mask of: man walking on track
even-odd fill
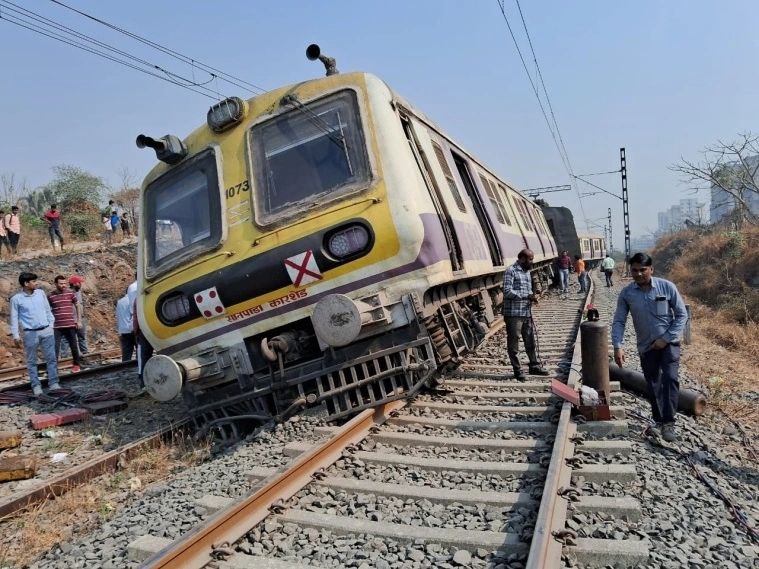
[[[606,287],[609,287],[613,286],[612,278],[613,276],[613,271],[615,266],[615,262],[611,256],[607,254],[607,256],[602,260],[601,267],[605,275],[606,281]]]
[[[10,328],[16,347],[21,347],[20,328],[23,332],[23,344],[25,349],[26,361],[32,389],[35,396],[42,395],[42,390],[37,368],[37,352],[38,344],[42,346],[43,355],[47,365],[48,385],[50,390],[59,389],[55,344],[53,330],[54,318],[46,296],[43,291],[37,288],[37,275],[29,272],[22,272],[19,276],[19,284],[23,289],[12,297],[10,303]]]
[[[644,253],[637,253],[630,260],[631,272],[634,282],[623,288],[619,296],[612,327],[612,337],[615,361],[621,368],[626,360],[623,347],[625,325],[628,313],[632,314],[642,369],[648,386],[653,419],[661,428],[662,438],[668,442],[676,442],[675,415],[678,407],[679,383],[680,337],[688,320],[684,302],[676,286],[668,280],[653,277],[653,265],[651,257]]]
[[[534,255],[530,249],[523,249],[518,255],[518,260],[505,271],[503,284],[504,298],[502,312],[506,322],[507,340],[507,352],[517,381],[525,381],[526,377],[523,371],[518,357],[519,345],[519,335],[521,335],[529,361],[529,374],[546,376],[550,373],[541,366],[537,356],[533,322],[531,312],[531,302],[537,303],[538,297],[533,293],[531,276],[529,272],[532,266]]]
[[[589,287],[589,283],[588,274],[586,271],[585,263],[581,255],[575,255],[575,261],[574,266],[577,276],[580,287],[579,293],[582,294],[586,292]]]
[[[557,262],[559,271],[560,281],[560,288],[561,292],[568,293],[569,277],[570,268],[572,264],[571,259],[567,251],[563,251]]]
[[[72,373],[80,372],[80,357],[76,331],[81,325],[81,317],[75,292],[68,289],[66,278],[59,274],[55,279],[55,290],[48,295],[48,299],[54,318],[55,353],[57,359],[60,354],[61,339],[65,337],[70,347],[74,364],[71,369]]]

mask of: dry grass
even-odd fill
[[[196,443],[187,438],[178,438],[155,448],[145,450],[113,473],[103,475],[56,498],[48,500],[23,513],[0,521],[0,568],[25,566],[60,542],[67,541],[91,530],[115,515],[117,511],[132,499],[140,495],[149,484],[165,479],[176,470],[200,463],[208,456],[209,442]]]
[[[735,323],[746,324],[759,322],[759,235],[759,228],[751,226],[739,232],[715,230],[709,232],[683,231],[665,237],[658,242],[652,254],[657,270],[676,282],[681,291],[708,306],[718,309]]]
[[[49,254],[53,251],[48,232],[45,230],[33,228],[22,228],[22,233],[19,242],[17,253],[17,257],[25,257],[31,254],[42,252]],[[94,245],[102,243],[103,237],[99,234],[86,237],[74,236],[64,233],[65,247],[68,249],[78,250],[83,244]],[[117,244],[128,240],[119,229],[113,236],[112,244]],[[2,258],[7,260],[9,256],[5,248],[2,249]]]
[[[657,274],[662,274],[676,283],[682,293],[689,297],[692,309],[693,343],[683,354],[683,365],[698,379],[710,395],[710,408],[716,411],[712,417],[719,422],[730,421],[740,428],[747,428],[755,432],[759,424],[759,407],[755,394],[759,388],[756,380],[759,367],[759,239],[759,227],[748,226],[740,231],[730,231],[720,228],[696,228],[669,235],[659,240],[652,254]]]
[[[757,381],[757,369],[759,369],[759,326],[754,323],[740,326],[723,313],[696,303],[691,302],[693,321],[693,342],[683,353],[683,364],[692,376],[699,378],[703,388],[709,392],[709,405],[726,417],[755,432],[759,427],[759,404],[756,399],[743,395],[749,393],[756,393],[759,388]]]

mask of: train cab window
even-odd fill
[[[190,257],[214,247],[218,244],[222,236],[221,199],[216,159],[213,149],[208,149],[166,173],[147,186],[145,196],[147,228],[146,245],[148,261],[148,275],[153,276],[162,270],[175,266]]]
[[[313,206],[321,205],[367,186],[371,176],[370,166],[355,93],[347,90],[308,104],[296,103],[292,110],[253,127],[250,132],[250,144],[255,175],[255,205],[257,221],[264,225],[274,222]]]

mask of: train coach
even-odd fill
[[[556,246],[559,251],[567,250],[571,257],[577,254],[582,255],[588,269],[595,268],[606,255],[606,240],[604,236],[598,234],[582,233],[578,234],[572,211],[565,207],[547,205],[544,201],[540,200],[542,212],[546,220],[551,234],[554,238]]]
[[[141,329],[156,351],[143,370],[146,389],[158,401],[183,395],[197,423],[235,430],[237,422],[286,416],[304,407],[318,406],[334,419],[417,391],[441,365],[452,364],[479,343],[500,313],[502,273],[525,246],[535,251],[535,277],[546,280],[557,249],[540,208],[455,142],[422,113],[371,73],[338,73],[332,60],[310,45],[308,56],[325,62],[327,76],[277,89],[248,100],[230,98],[210,108],[205,124],[185,138],[138,136],[137,146],[154,148],[159,161],[143,182],[138,261],[139,296],[136,309]]]

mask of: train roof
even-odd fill
[[[395,103],[410,111],[416,118],[451,142],[472,161],[489,174],[515,191],[531,203],[535,203],[510,182],[500,176],[491,168],[457,142],[416,106],[401,95],[377,75],[367,72],[348,72],[325,77],[319,77],[276,88],[246,100],[250,108],[269,109],[273,112],[282,97],[295,89],[320,83],[333,84],[335,88],[350,84],[352,79],[361,77],[368,87],[381,86],[387,89],[388,97]],[[183,142],[190,148],[198,146],[197,141],[203,141],[210,142],[225,134],[220,135],[214,134],[205,122],[183,138]],[[172,167],[159,162],[148,172],[143,183],[143,187]],[[239,126],[246,124],[244,120]],[[202,144],[203,148],[208,144]]]

